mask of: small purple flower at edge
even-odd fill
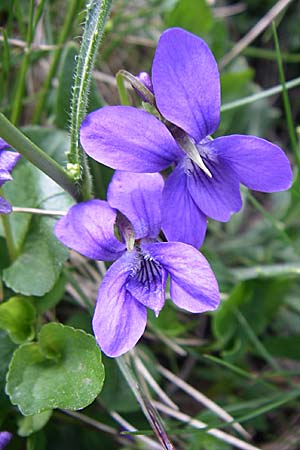
[[[116,171],[109,186],[107,197],[108,201],[92,200],[72,206],[66,215],[58,221],[55,227],[55,234],[65,245],[92,259],[107,261],[116,260],[109,268],[99,288],[98,297],[93,319],[93,328],[96,339],[100,347],[106,355],[113,357],[118,356],[133,348],[144,332],[147,320],[147,308],[152,309],[157,316],[165,303],[165,289],[168,276],[170,276],[170,293],[172,301],[179,307],[194,313],[198,313],[216,309],[219,303],[219,292],[216,279],[207,261],[202,254],[190,245],[178,242],[159,242],[157,238],[161,227],[161,214],[162,194],[164,183],[161,174],[136,174]],[[114,234],[114,225],[117,225],[121,240],[117,239]]]
[[[220,84],[218,67],[213,55],[204,41],[198,37],[180,28],[165,30],[159,40],[152,67],[152,83],[157,109],[168,122],[167,126],[147,112],[128,106],[107,106],[89,114],[82,123],[81,134],[81,143],[86,152],[96,160],[115,169],[136,172],[153,172],[160,171],[175,163],[175,168],[166,181],[163,196],[163,206],[162,229],[169,240],[178,240],[200,247],[205,235],[207,216],[220,221],[228,221],[232,213],[239,211],[242,205],[240,190],[240,182],[251,189],[264,192],[274,192],[288,189],[292,181],[292,173],[289,161],[282,150],[278,146],[258,137],[246,135],[231,135],[213,139],[209,136],[217,130],[220,119]]]
[[[0,188],[7,181],[12,180],[11,172],[15,166],[17,162],[20,157],[20,154],[10,151],[5,150],[10,147],[4,140],[0,138]],[[12,209],[10,203],[2,197],[0,195],[0,214],[6,214],[10,213]]]
[[[0,431],[0,450],[2,450],[8,445],[11,440],[13,435],[10,432],[6,431]]]

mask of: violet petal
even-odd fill
[[[212,174],[211,178],[206,174],[187,157],[185,161],[186,167],[187,184],[189,192],[197,206],[204,214],[216,220],[225,222],[229,220],[232,213],[238,212],[242,206],[242,201],[240,191],[239,180],[235,172],[225,160],[219,159],[216,155],[212,153],[207,160],[203,156],[203,160],[206,166]],[[210,149],[214,142],[210,144],[206,144],[206,149]]]
[[[1,147],[0,150],[0,169],[3,169],[8,171],[11,172],[15,166],[21,156],[19,153],[11,151],[1,150]]]
[[[217,138],[212,142],[219,156],[231,166],[237,174],[239,181],[251,189],[266,192],[275,192],[288,189],[291,185],[293,176],[290,163],[284,152],[277,146],[263,139],[254,136],[240,135],[233,135]]]
[[[0,139],[0,151],[4,150],[5,149],[10,147],[10,145],[5,142],[1,137]]]
[[[206,217],[199,209],[193,200],[187,188],[187,177],[183,170],[182,165],[179,163],[172,173],[167,178],[163,192],[162,225],[162,230],[169,241],[178,241],[193,245],[194,247],[199,248],[202,244],[206,233],[207,223]]]
[[[8,201],[2,197],[0,195],[0,214],[8,214],[12,212],[12,207]]]
[[[148,244],[146,248],[151,256],[163,266],[170,273],[170,287],[171,299],[177,306],[193,313],[197,313],[216,309],[219,303],[219,291],[216,279],[209,264],[203,255],[193,247],[183,243],[173,242],[161,243]]]
[[[8,445],[11,440],[13,436],[12,433],[11,433],[7,431],[4,431],[0,432],[0,450],[2,450]]]
[[[164,181],[161,175],[157,173],[151,174],[137,174],[126,172],[116,171],[111,181],[108,190],[107,197],[109,205],[118,210],[128,218],[134,229],[136,239],[145,238],[156,238],[160,232],[161,224],[161,215],[162,193]]]
[[[168,167],[174,161],[181,157],[183,153],[164,124],[147,112],[128,106],[106,106],[89,114],[82,123],[80,137],[82,146],[89,156],[102,163],[115,169],[136,172],[157,172]]]
[[[220,118],[220,85],[218,68],[214,57],[206,43],[198,37],[180,28],[171,28],[164,32],[159,40],[152,67],[152,80],[157,106],[162,115],[168,120],[184,130],[198,142],[202,139],[216,131],[218,127]]]
[[[66,215],[59,220],[55,226],[55,233],[57,237],[63,244],[84,255],[92,259],[110,261],[120,257],[125,250],[125,245],[116,239],[114,235],[114,225],[116,218],[116,211],[111,208],[106,201],[99,200],[89,200],[89,201],[77,204],[71,207]]]
[[[127,279],[131,272],[135,257],[134,252],[126,252],[120,259],[113,263],[107,272],[101,284],[99,289],[97,302],[93,318],[93,328],[96,339],[101,349],[107,356],[116,357],[124,353],[133,348],[142,335],[145,329],[147,320],[147,312],[146,307],[133,298],[126,288]]]
[[[0,187],[7,181],[8,181],[12,180],[12,176],[9,171],[4,169],[0,168]]]

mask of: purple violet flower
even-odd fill
[[[2,450],[8,445],[11,440],[13,435],[10,432],[6,431],[0,431],[0,450]]]
[[[0,138],[0,188],[7,181],[12,179],[11,173],[21,155],[15,152],[5,150],[10,147],[4,140]],[[11,212],[12,208],[10,204],[7,200],[0,196],[0,214],[7,214]]]
[[[193,313],[198,313],[215,309],[219,303],[219,293],[216,279],[207,261],[202,254],[190,245],[177,242],[158,242],[158,236],[161,226],[161,214],[162,194],[164,183],[161,174],[136,174],[117,171],[114,175],[108,189],[108,201],[92,200],[72,206],[66,215],[58,221],[55,227],[55,234],[65,245],[90,258],[105,261],[116,260],[109,268],[99,288],[98,297],[93,319],[93,328],[96,339],[100,347],[107,356],[116,357],[128,351],[135,345],[142,335],[146,326],[148,308],[153,310],[157,316],[164,305],[166,281],[170,274],[170,292],[172,300],[177,306]],[[121,240],[116,239],[114,232],[116,224]]]
[[[220,82],[217,64],[209,48],[202,39],[180,28],[172,28],[163,33],[158,43],[152,67],[152,81],[157,109],[165,120],[166,125],[147,112],[128,106],[107,106],[89,114],[82,123],[81,134],[81,143],[86,152],[96,160],[115,169],[136,172],[153,172],[160,171],[175,163],[175,168],[167,179],[163,193],[162,228],[168,240],[179,240],[199,247],[204,239],[206,228],[206,216],[224,222],[228,221],[232,213],[238,212],[241,208],[240,182],[251,189],[264,192],[274,192],[288,189],[292,181],[292,173],[289,161],[282,150],[278,146],[258,137],[246,135],[231,135],[213,139],[209,136],[217,130],[220,119]]]

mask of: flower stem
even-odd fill
[[[28,67],[30,60],[30,48],[34,33],[34,0],[30,0],[29,22],[28,27],[26,41],[26,45],[24,49],[24,53],[18,79],[15,95],[13,103],[13,108],[11,116],[11,121],[13,124],[17,124],[21,113],[22,103],[24,95],[25,83],[25,79]]]
[[[18,213],[26,213],[39,215],[50,216],[62,216],[66,215],[66,211],[58,210],[46,210],[37,208],[17,207],[13,207],[13,212]]]
[[[63,48],[63,44],[64,44],[68,36],[73,23],[74,17],[77,11],[79,0],[71,0],[68,8],[65,20],[57,41],[57,47],[54,52],[52,61],[49,70],[45,79],[41,90],[38,96],[38,99],[35,111],[33,117],[33,123],[39,123],[41,118],[45,103],[50,91],[51,84],[57,68]]]
[[[81,198],[79,192],[75,183],[60,165],[35,144],[17,128],[0,112],[0,136],[17,151],[52,179],[73,197],[78,202]]]
[[[91,75],[97,50],[104,31],[104,27],[110,8],[112,0],[92,0],[88,3],[85,24],[81,47],[78,57],[74,80],[72,100],[71,102],[70,149],[67,154],[68,162],[68,167],[72,174],[75,180],[79,181],[84,199],[90,198],[91,194],[91,177],[89,168],[87,158],[80,145],[80,125],[86,113]]]

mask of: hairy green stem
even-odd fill
[[[74,197],[78,201],[81,199],[76,186],[74,182],[60,165],[35,144],[17,128],[0,112],[0,136],[17,151],[52,179],[66,191]]]
[[[24,49],[24,53],[18,79],[17,84],[16,90],[13,103],[13,108],[11,116],[11,120],[13,124],[17,124],[21,113],[23,97],[24,97],[25,83],[25,79],[29,64],[30,60],[30,48],[34,33],[34,0],[31,0],[30,2],[29,21],[26,40],[26,45]]]
[[[74,80],[72,100],[71,102],[70,149],[67,155],[68,161],[68,167],[74,179],[79,181],[84,199],[88,199],[91,195],[91,178],[87,158],[80,145],[80,126],[85,115],[86,114],[91,73],[94,65],[95,58],[100,41],[103,35],[105,22],[108,16],[112,0],[91,0],[87,7],[85,26],[80,51],[78,57]]]
[[[33,123],[39,123],[41,118],[45,103],[47,98],[49,94],[52,81],[57,69],[61,54],[63,49],[63,45],[68,37],[70,30],[73,24],[74,18],[78,8],[79,0],[71,0],[68,8],[66,17],[62,28],[57,41],[57,47],[53,53],[53,58],[49,70],[45,79],[41,90],[38,96],[37,104],[33,116]]]

